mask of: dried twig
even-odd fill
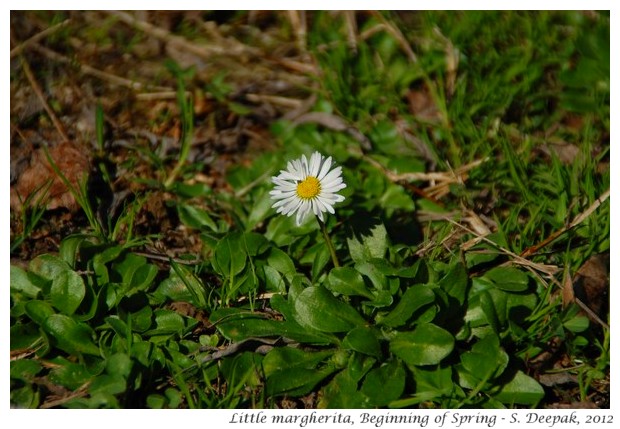
[[[462,166],[451,172],[409,173],[396,174],[384,168],[379,164],[375,162],[376,166],[380,166],[384,171],[386,175],[390,180],[395,182],[406,181],[419,181],[457,183],[462,183],[466,180],[468,171],[480,165],[489,159],[488,157],[483,159],[477,160]]]
[[[172,99],[176,100],[178,95],[178,91],[169,90],[171,91],[161,91],[157,92],[141,93],[136,95],[136,99],[143,101],[166,100],[172,100]]]
[[[29,64],[27,60],[22,56],[21,59],[21,63],[22,67],[31,86],[36,95],[39,99],[51,120],[58,132],[61,136],[64,142],[68,142],[69,140],[68,136],[62,124],[59,120],[56,115],[47,102],[43,93],[40,87],[33,74]]]
[[[527,267],[530,267],[551,277],[556,274],[559,270],[557,266],[533,262],[499,245],[486,237],[482,236],[475,231],[447,217],[443,219],[454,225],[479,238],[479,239],[491,245],[503,253],[511,258],[514,263]]]
[[[395,26],[390,23],[379,11],[375,11],[371,14],[380,20],[384,26],[385,30],[393,36],[399,44],[409,59],[413,63],[417,63],[418,59],[410,45],[401,31]]]
[[[82,385],[75,391],[66,396],[56,400],[47,401],[40,405],[42,409],[52,408],[63,404],[67,402],[77,398],[84,397],[88,394],[88,388],[90,384],[90,381]]]
[[[590,216],[603,202],[609,198],[610,194],[610,189],[607,189],[600,197],[596,199],[594,203],[583,212],[576,216],[569,224],[553,233],[541,242],[524,250],[521,254],[522,257],[528,257],[547,245],[569,230],[577,226]]]
[[[532,273],[536,277],[548,288],[548,283],[540,276],[540,272],[544,274],[557,286],[563,290],[564,286],[554,276],[559,272],[559,268],[556,266],[533,262],[504,248],[486,237],[478,235],[476,232],[448,218],[444,219],[473,235],[478,237],[482,241],[486,242],[511,258],[512,262],[522,266]],[[609,325],[606,323],[580,299],[575,298],[576,304],[594,320],[602,326],[609,329]],[[502,264],[502,266],[509,264],[510,262]]]
[[[263,102],[281,106],[289,108],[297,109],[303,104],[305,100],[293,98],[272,95],[264,94],[259,94],[249,93],[245,95],[247,100],[256,103]]]
[[[70,21],[70,18],[57,24],[47,28],[31,37],[25,41],[21,43],[10,51],[10,58],[12,58],[19,54],[25,49],[31,45],[40,41],[44,39],[58,30],[68,25]]]
[[[343,11],[344,18],[347,32],[347,39],[349,47],[353,52],[357,52],[357,34],[356,11]]]
[[[156,86],[147,85],[136,81],[124,78],[108,73],[102,71],[85,64],[81,64],[69,58],[45,47],[35,43],[30,46],[38,52],[50,59],[66,64],[70,64],[79,68],[80,72],[120,86],[127,87],[136,90],[152,89],[158,91],[173,91],[173,89],[168,87]]]
[[[104,11],[107,13],[116,17],[124,23],[140,30],[147,34],[181,49],[194,54],[204,59],[211,59],[213,55],[232,56],[245,55],[249,54],[253,55],[257,53],[257,50],[241,44],[236,44],[235,46],[201,45],[196,44],[180,36],[175,35],[167,30],[136,18],[127,12],[117,11]]]
[[[415,173],[406,173],[398,174],[389,170],[377,161],[368,156],[364,156],[364,159],[384,173],[386,177],[394,183],[398,183],[415,193],[441,206],[444,205],[438,200],[449,192],[449,186],[452,184],[462,184],[467,180],[469,171],[474,168],[487,161],[489,158],[477,160],[449,172],[435,172],[427,173],[423,172]],[[425,189],[421,189],[412,185],[410,181],[424,181],[431,182],[431,186]]]
[[[292,26],[296,36],[297,40],[298,51],[302,53],[306,52],[306,43],[307,31],[306,16],[305,11],[292,10],[288,10],[287,14]]]

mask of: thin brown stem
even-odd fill
[[[69,140],[68,136],[62,124],[52,109],[47,102],[44,95],[42,90],[37,81],[31,69],[29,64],[26,59],[22,55],[21,60],[21,64],[25,74],[31,86],[37,97],[38,97],[44,108],[58,132],[62,136],[63,141],[68,142]]]

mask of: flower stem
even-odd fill
[[[334,265],[334,267],[340,267],[340,265],[338,259],[336,255],[335,249],[332,242],[327,230],[325,223],[322,221],[317,217],[317,221],[318,221],[326,243],[331,255],[332,260]]]

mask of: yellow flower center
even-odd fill
[[[297,194],[300,198],[307,199],[311,199],[315,197],[319,194],[321,190],[321,186],[319,180],[315,177],[309,176],[297,185]]]

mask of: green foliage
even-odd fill
[[[596,329],[575,305],[562,308],[556,294],[560,276],[548,266],[562,266],[574,271],[593,255],[609,251],[610,202],[597,200],[609,187],[609,171],[601,172],[599,164],[608,154],[609,112],[609,20],[602,16],[596,23],[575,12],[483,12],[383,14],[387,23],[409,30],[401,41],[372,13],[361,22],[361,31],[372,30],[351,49],[338,14],[318,12],[307,31],[308,48],[322,71],[314,110],[335,115],[368,138],[368,143],[351,134],[310,123],[275,122],[270,129],[280,150],[257,156],[250,166],[235,166],[226,173],[230,192],[187,181],[184,173],[192,170],[189,155],[194,123],[193,104],[186,95],[193,73],[169,64],[177,80],[182,129],[181,148],[172,170],[151,186],[172,193],[168,208],[202,241],[201,254],[159,259],[137,248],[151,237],[135,237],[132,227],[140,199],[121,216],[125,226],[101,224],[83,186],[70,188],[84,209],[93,233],[64,237],[57,255],[40,254],[26,267],[10,266],[11,350],[19,357],[11,362],[11,405],[36,408],[42,406],[40,379],[77,393],[58,405],[69,408],[232,408],[276,406],[282,398],[301,398],[314,392],[320,408],[409,407],[537,407],[547,393],[526,366],[555,339],[574,357],[582,400],[609,369],[609,331]],[[297,228],[293,217],[278,216],[271,207],[269,178],[297,155],[319,149],[343,167],[345,200],[325,222],[340,267],[332,262],[327,244],[314,218]],[[426,172],[431,166],[443,172],[482,158],[489,158],[437,199],[426,192],[411,192],[429,184],[394,181],[383,170],[397,174]],[[569,163],[548,148],[546,133],[555,123],[561,130],[559,137],[576,147],[578,155]],[[228,99],[232,89],[222,73],[206,89],[240,116],[249,113]],[[424,119],[406,100],[413,90],[427,94],[436,116]],[[25,235],[33,229],[43,213],[36,207],[22,217]],[[585,126],[575,131],[563,126],[567,114],[583,113]],[[484,237],[471,232],[476,218],[494,231]],[[527,251],[564,227],[563,233],[530,255]],[[148,158],[164,172],[165,160],[151,152]],[[602,203],[577,224],[570,224],[596,202]],[[101,118],[96,134],[103,153]],[[414,62],[403,43],[415,53]],[[18,236],[11,251],[24,239]]]

